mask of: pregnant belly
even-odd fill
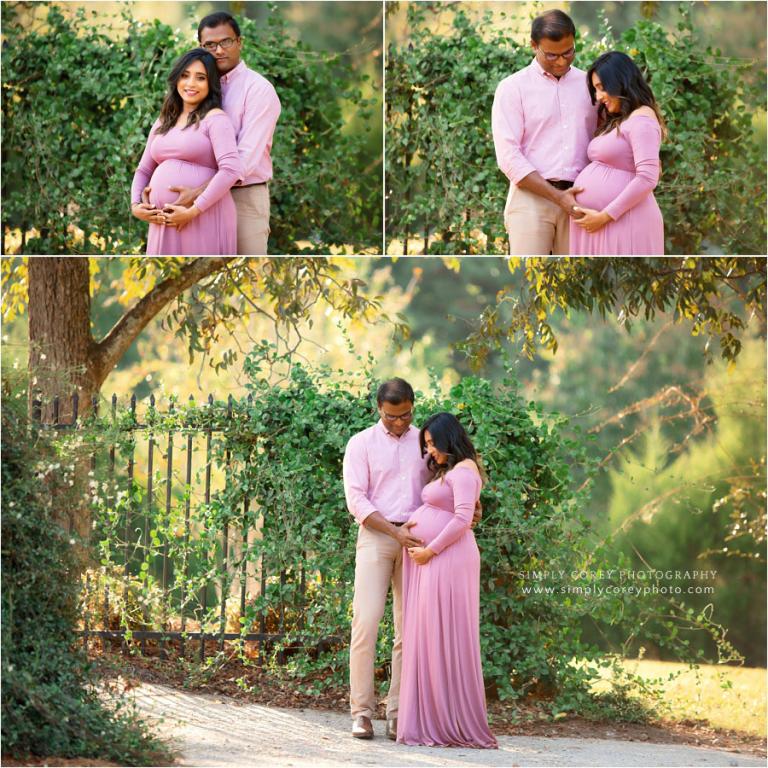
[[[157,166],[148,185],[151,187],[150,202],[156,207],[160,208],[175,201],[179,193],[168,190],[170,186],[189,187],[196,187],[211,179],[217,173],[214,169],[180,160],[170,159],[164,161]]]
[[[630,183],[634,176],[632,172],[613,167],[600,163],[593,162],[583,169],[574,182],[574,187],[582,187],[584,191],[576,195],[577,204],[600,211],[615,199],[626,187]]]
[[[410,530],[415,537],[421,539],[426,545],[437,536],[454,516],[453,512],[426,504],[420,507],[411,515],[410,520],[416,523]]]

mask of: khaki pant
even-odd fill
[[[504,219],[510,246],[510,255],[528,256],[533,255],[569,255],[569,216],[561,207],[543,197],[511,184],[504,211]]]
[[[355,577],[350,652],[350,705],[352,717],[365,716],[373,718],[376,711],[376,704],[374,684],[374,667],[379,624],[383,616],[390,583],[393,591],[393,606],[395,634],[392,656],[391,677],[386,710],[387,719],[397,717],[398,709],[402,654],[402,548],[396,540],[384,533],[369,529],[361,524],[357,539]]]
[[[238,255],[266,255],[268,237],[270,230],[269,224],[270,208],[268,183],[263,185],[244,187],[233,187],[231,191],[237,210],[237,249]]]

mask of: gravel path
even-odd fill
[[[290,766],[297,768],[313,768],[321,766],[568,766],[765,766],[767,761],[738,754],[688,746],[591,739],[501,736],[498,750],[413,747],[397,745],[383,736],[384,721],[374,721],[377,737],[372,741],[355,740],[349,734],[350,721],[345,715],[335,712],[304,709],[281,709],[237,701],[222,695],[191,694],[160,685],[143,684],[131,690],[140,711],[178,749],[180,766],[228,766],[247,768]]]

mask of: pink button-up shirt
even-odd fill
[[[535,58],[529,66],[504,79],[496,89],[492,111],[492,129],[498,165],[512,183],[517,184],[530,173],[537,171],[546,179],[573,181],[581,170],[588,164],[587,147],[595,132],[597,120],[597,106],[591,103],[585,72],[572,66],[559,80],[544,70]]]
[[[431,476],[419,446],[419,430],[412,426],[399,438],[390,433],[380,419],[375,425],[353,436],[347,444],[343,462],[343,480],[348,509],[360,525],[372,512],[379,511],[389,522],[406,522],[414,510],[421,505],[421,492]]]
[[[222,99],[222,108],[230,118],[234,126],[238,150],[245,172],[242,185],[266,182],[272,178],[272,163],[270,154],[274,130],[281,110],[280,101],[272,84],[261,75],[250,69],[241,61],[234,69],[221,77]]]

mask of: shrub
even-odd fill
[[[430,5],[411,3],[408,7],[409,45],[390,48],[387,63],[387,239],[424,238],[426,253],[504,253],[506,248],[502,213],[509,183],[496,165],[490,120],[494,91],[499,81],[531,62],[530,48],[490,24],[491,12],[476,22],[454,7],[451,33],[438,34],[430,29]],[[655,193],[665,218],[666,253],[699,253],[710,247],[731,254],[763,253],[766,246],[766,207],[765,146],[753,135],[752,112],[766,107],[764,72],[753,79],[743,76],[755,64],[724,59],[719,50],[700,49],[686,6],[681,6],[677,33],[670,38],[658,23],[641,19],[616,39],[607,27],[588,40],[580,40],[576,65],[583,69],[601,53],[612,48],[631,54],[651,83],[669,127],[669,137],[661,150],[662,176]]]
[[[173,562],[168,570],[182,577],[181,561],[190,563],[185,611],[198,613],[209,631],[217,631],[221,617],[220,605],[201,605],[197,599],[202,585],[214,582],[226,596],[244,566],[261,573],[263,592],[246,599],[245,612],[239,617],[243,632],[256,631],[263,618],[265,631],[286,633],[282,640],[266,647],[272,663],[287,654],[287,672],[301,679],[319,671],[325,683],[343,684],[346,677],[354,571],[356,527],[345,505],[341,463],[348,438],[375,422],[375,383],[368,364],[354,374],[293,364],[284,381],[272,383],[273,350],[266,344],[253,350],[244,365],[250,397],[232,401],[230,417],[224,404],[180,406],[166,413],[155,411],[146,420],[155,435],[191,424],[212,431],[214,463],[227,468],[222,489],[195,510],[192,521],[195,537],[184,542],[173,509],[169,519],[160,511],[150,522],[154,539],[143,554],[143,563],[150,563],[167,547]],[[417,396],[415,424],[440,409],[455,412],[470,431],[490,477],[482,493],[484,518],[476,530],[481,556],[481,640],[486,681],[491,691],[504,699],[522,696],[534,690],[558,697],[556,707],[573,709],[590,701],[589,683],[598,676],[597,663],[609,664],[602,652],[580,639],[579,622],[585,615],[612,622],[622,609],[615,598],[603,599],[587,594],[568,596],[532,590],[525,574],[543,569],[570,574],[594,563],[607,567],[583,513],[589,484],[575,480],[591,473],[584,439],[567,437],[568,420],[520,397],[516,380],[510,373],[498,388],[482,378],[467,377],[445,397],[435,383],[431,394]],[[104,509],[97,521],[104,568],[121,562],[123,520]],[[260,534],[229,555],[229,567],[225,573],[219,559],[223,532],[245,542],[245,531],[258,527]],[[385,667],[390,663],[392,626],[386,619],[379,636],[378,665]],[[165,615],[178,613],[178,579],[170,587]],[[148,595],[155,582],[142,572]],[[592,661],[586,666],[573,664],[573,659]],[[311,654],[295,652],[302,647],[314,648]]]
[[[52,488],[40,475],[61,479],[62,450],[67,453],[66,443],[54,448],[41,433],[34,432],[12,398],[4,397],[2,416],[2,572],[2,730],[3,756],[48,755],[70,758],[100,758],[131,765],[167,765],[170,757],[166,748],[152,736],[126,703],[106,704],[98,693],[96,677],[74,635],[78,619],[79,579],[74,543],[55,519],[75,500],[63,490],[68,482]]]
[[[346,508],[342,478],[343,453],[349,437],[376,422],[373,361],[361,362],[355,372],[309,367],[274,356],[274,347],[262,341],[243,363],[248,396],[238,400],[181,403],[174,397],[167,411],[151,406],[139,418],[133,410],[93,419],[89,433],[105,451],[97,463],[94,536],[111,595],[126,594],[110,603],[109,625],[125,628],[129,645],[136,641],[130,630],[144,626],[173,631],[183,614],[189,631],[270,633],[259,650],[270,670],[320,687],[346,685],[354,570],[356,527]],[[711,634],[721,658],[740,659],[708,611],[699,613],[661,592],[632,593],[622,572],[630,562],[621,552],[611,555],[584,515],[594,464],[588,457],[588,440],[561,415],[545,413],[539,405],[523,400],[511,369],[497,387],[483,378],[467,377],[443,395],[434,376],[430,393],[417,395],[415,424],[437,411],[452,411],[464,422],[480,452],[489,477],[481,496],[485,516],[475,532],[481,554],[481,649],[489,693],[508,700],[533,693],[550,700],[553,716],[569,710],[638,718],[642,709],[626,698],[631,686],[658,701],[660,687],[620,671],[621,657],[584,639],[583,625],[615,626],[625,640],[624,656],[648,641],[676,660],[693,661],[704,655],[689,644],[687,630]],[[167,468],[155,463],[146,492],[135,478],[130,486],[123,472],[111,474],[105,453],[114,446],[118,468],[129,463],[145,434],[152,434],[156,447],[185,441],[193,454],[210,435],[211,453],[197,459],[188,452],[185,459],[199,468],[179,493]],[[391,660],[392,627],[389,613],[380,630],[376,662],[382,679]],[[94,578],[94,589],[86,599],[90,629],[99,629],[105,613],[97,593],[105,583]],[[595,696],[590,686],[611,665],[616,686],[608,697]],[[244,664],[251,664],[255,650],[238,641],[235,652]],[[198,486],[209,466],[214,477],[210,497]],[[259,583],[239,606],[248,577]],[[120,576],[127,556],[129,577]]]

